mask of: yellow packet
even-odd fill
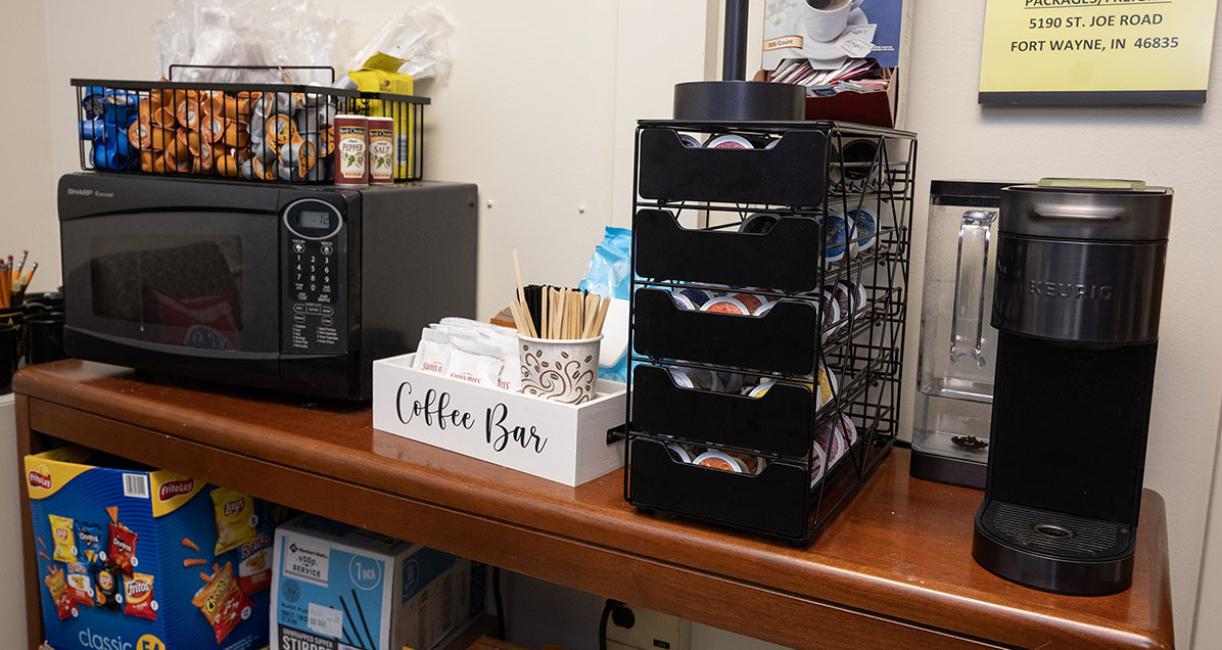
[[[78,562],[74,540],[74,519],[66,517],[50,514],[49,518],[54,546],[53,556],[55,560],[67,563],[73,563]]]
[[[408,105],[376,99],[361,99],[358,104],[364,108],[364,113],[369,117],[390,117],[395,120],[394,129],[396,136],[397,157],[394,175],[396,179],[405,179],[414,173],[414,146],[415,111]],[[360,69],[349,71],[348,75],[359,91],[412,95],[414,91],[414,80],[410,74],[397,72],[405,61],[379,51],[365,61]]]
[[[254,538],[256,534],[257,518],[254,511],[253,499],[249,496],[231,489],[222,487],[214,489],[210,494],[213,501],[217,535],[214,554],[218,556],[235,548]]]

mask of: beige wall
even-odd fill
[[[672,82],[703,77],[718,56],[704,47],[715,17],[706,0],[537,1],[521,3],[439,0],[459,25],[451,46],[455,65],[449,83],[421,88],[436,100],[429,110],[428,176],[432,178],[476,181],[481,187],[480,315],[491,315],[510,293],[509,249],[519,247],[529,279],[558,281],[579,276],[604,223],[628,224],[633,120],[668,115]],[[1169,504],[1176,625],[1182,644],[1190,639],[1203,552],[1222,388],[1222,341],[1214,334],[1222,323],[1222,294],[1213,289],[1212,266],[1222,241],[1214,213],[1214,179],[1222,164],[1222,103],[1216,98],[1203,108],[983,109],[974,102],[984,4],[951,0],[921,0],[916,17],[908,90],[907,126],[921,133],[920,179],[966,177],[1008,178],[1056,175],[1136,177],[1176,187],[1177,193],[1164,301],[1162,336],[1148,458],[1147,485],[1163,493]],[[12,209],[0,213],[0,233],[1,248],[27,246],[43,261],[38,284],[52,287],[58,280],[57,241],[52,201],[55,176],[78,167],[69,76],[149,78],[155,73],[149,25],[166,12],[168,0],[130,0],[107,12],[84,0],[49,0],[6,4],[1,35],[16,79],[36,97],[47,97],[47,116],[31,102],[3,102],[6,150],[23,154],[3,157],[4,177],[14,184]],[[393,0],[322,1],[350,20],[356,46],[402,3]],[[1202,603],[1222,603],[1222,534],[1213,534]],[[912,284],[919,287],[925,234],[920,224],[928,197],[924,185],[919,192]],[[1205,616],[1200,627],[1201,639],[1218,639],[1217,618]],[[1215,61],[1213,88],[1222,93],[1222,62]],[[129,35],[99,44],[98,34]],[[910,372],[917,347],[910,341]]]
[[[0,135],[4,144],[0,148],[0,175],[9,185],[5,209],[0,212],[0,254],[19,255],[22,249],[29,249],[31,259],[41,263],[31,289],[42,290],[58,286],[59,253],[58,228],[54,210],[54,195],[45,189],[51,174],[50,123],[45,103],[48,81],[45,59],[46,43],[45,12],[43,2],[22,1],[6,4],[0,18],[0,54],[9,65],[7,98],[0,105]]]

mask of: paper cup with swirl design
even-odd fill
[[[598,369],[601,336],[595,338],[568,340],[542,339],[519,336],[519,346],[522,377],[522,390],[526,394],[569,404],[580,404],[593,399]]]

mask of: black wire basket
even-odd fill
[[[334,70],[327,67],[270,68],[257,66],[170,66],[168,82],[72,79],[76,94],[81,169],[102,172],[227,178],[237,180],[299,184],[334,183],[335,116],[348,114],[392,119],[394,151],[389,158],[394,182],[421,180],[423,160],[423,110],[431,101],[426,97],[361,91],[302,84],[220,83],[173,81],[175,71],[185,68],[290,71],[294,70],[327,71],[334,82]]]
[[[637,130],[633,235],[626,499],[642,511],[678,514],[761,533],[804,545],[852,498],[892,448],[897,433],[916,152],[914,133],[833,122],[746,123],[642,121]],[[709,147],[716,137],[726,148]]]

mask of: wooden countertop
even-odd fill
[[[978,491],[909,478],[907,450],[896,449],[861,492],[811,547],[804,549],[711,526],[640,515],[623,500],[622,472],[618,471],[574,489],[373,430],[369,408],[164,380],[152,384],[127,369],[70,360],[24,369],[17,377],[19,437],[27,431],[25,452],[62,439],[189,474],[292,506],[560,583],[783,644],[801,647],[947,647],[1174,648],[1164,505],[1158,493],[1145,491],[1132,589],[1107,597],[1068,597],[1019,587],[983,570],[971,558],[973,515],[983,495]]]

